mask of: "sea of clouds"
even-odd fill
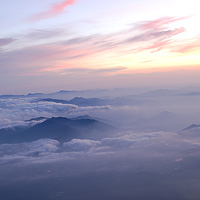
[[[9,99],[0,99],[0,128],[10,127],[14,126],[23,125],[27,125],[31,123],[29,122],[25,122],[25,121],[33,118],[42,117],[48,117],[46,118],[62,116],[65,117],[71,117],[88,114],[99,111],[105,111],[111,109],[111,107],[109,106],[96,106],[80,107],[75,105],[50,102],[37,102],[36,103],[35,98],[13,98]]]
[[[62,200],[69,196],[72,200],[85,199],[106,199],[110,199],[129,200],[135,197],[140,200],[148,199],[179,200],[196,200],[200,198],[198,191],[200,185],[199,178],[199,174],[200,160],[199,156],[200,146],[200,137],[189,132],[185,135],[180,132],[166,131],[135,131],[131,129],[121,129],[114,134],[109,134],[100,140],[78,139],[73,139],[67,142],[61,143],[57,140],[45,138],[35,141],[16,144],[0,144],[0,176],[1,180],[0,187],[0,192],[4,199],[14,200],[39,199],[44,200],[55,199]],[[136,108],[114,108],[110,106],[96,106],[82,107],[74,105],[49,102],[36,102],[34,98],[20,98],[16,99],[0,99],[0,128],[22,125],[24,126],[33,125],[42,121],[24,121],[32,118],[43,117],[54,117],[59,116],[72,117],[91,114],[92,116],[99,112],[101,117],[110,115],[110,119],[114,118],[118,116],[125,121],[132,119],[130,113],[139,112]]]
[[[100,140],[78,139],[73,139],[69,142],[61,143],[56,140],[46,138],[31,142],[27,143],[13,144],[4,144],[0,145],[0,163],[5,165],[8,164],[20,163],[21,164],[57,162],[72,159],[79,159],[80,157],[84,157],[88,159],[92,157],[96,157],[104,155],[105,158],[109,159],[110,156],[119,157],[119,163],[120,161],[120,157],[124,155],[138,158],[139,155],[141,159],[146,158],[150,159],[159,158],[163,159],[165,157],[175,161],[183,161],[184,157],[194,154],[195,155],[198,149],[200,151],[200,137],[185,137],[181,135],[176,133],[164,132],[142,133],[136,133],[129,131],[125,132],[118,132],[115,136],[111,137],[107,137]]]

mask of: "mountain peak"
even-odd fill
[[[199,128],[200,126],[200,125],[193,124],[187,127],[182,130],[183,131],[191,130],[195,128]]]
[[[27,127],[26,129],[16,129],[11,130],[5,129],[0,129],[0,143],[14,143],[29,142],[44,138],[48,138],[57,140],[61,142],[69,141],[74,138],[87,139],[93,139],[105,137],[105,133],[107,135],[108,132],[112,132],[115,128],[112,126],[99,121],[92,118],[86,115],[87,116],[82,116],[75,118],[70,119],[65,117],[53,117],[46,120],[31,127]]]

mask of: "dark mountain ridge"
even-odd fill
[[[68,101],[69,100],[58,99],[48,98],[44,98],[36,100],[38,102],[50,102],[66,104],[71,104],[79,106],[100,106],[108,104],[106,103],[108,102],[104,99],[96,98],[86,98],[80,97],[76,97],[72,99]]]
[[[191,129],[199,128],[200,126],[200,125],[193,124],[183,129],[182,131],[193,130]]]
[[[179,131],[178,130],[178,134],[182,135],[180,136],[193,137],[200,137],[200,125],[194,124],[191,125]]]
[[[16,127],[12,128],[0,129],[0,143],[14,143],[29,142],[44,138],[56,139],[57,140],[61,142],[70,141],[70,140],[75,138],[86,139],[97,139],[105,137],[108,132],[112,132],[115,128],[112,126],[96,120],[84,118],[76,119],[77,118],[71,119],[63,117],[53,117],[49,119],[48,119],[41,123],[39,123],[31,127],[26,128],[24,127]]]

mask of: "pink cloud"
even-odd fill
[[[191,53],[197,51],[199,51],[200,49],[200,39],[198,39],[192,42],[190,41],[189,40],[187,44],[184,44],[176,46],[175,47],[173,50],[173,51],[181,53]]]
[[[61,3],[53,5],[50,9],[37,15],[32,18],[32,20],[37,21],[44,19],[50,18],[58,15],[63,13],[65,9],[66,8],[71,5],[75,4],[76,0],[68,0],[64,1]]]
[[[164,39],[162,39],[155,41],[155,43],[150,46],[146,48],[143,49],[146,50],[153,50],[152,53],[162,50],[162,49],[168,47],[169,49],[169,46],[172,42],[173,44],[173,41],[169,39],[175,35],[185,32],[185,29],[183,28],[177,28],[177,29],[166,31],[167,32],[163,35],[164,37]]]
[[[131,44],[132,43],[137,43],[137,44],[136,48],[132,49],[135,52],[139,52],[149,50],[152,52],[156,52],[161,50],[165,48],[166,49],[170,50],[172,44],[178,41],[175,39],[174,41],[173,37],[183,33],[187,30],[183,27],[172,29],[166,25],[170,25],[172,23],[189,18],[188,16],[185,17],[166,17],[151,21],[141,22],[137,24],[139,25],[135,27],[130,30],[132,32],[129,32],[134,34],[134,30],[139,32],[139,34],[125,40],[125,43]]]
[[[11,38],[0,38],[0,52],[1,52],[4,46],[8,45],[16,40],[17,39]]]
[[[152,45],[143,49],[144,50],[152,50],[152,53],[156,52],[161,50],[167,46],[171,43],[170,40],[166,40],[164,41],[156,41],[155,44]]]
[[[186,40],[182,41],[177,37],[173,37],[185,32],[185,28],[181,27],[172,29],[163,26],[160,24],[168,24],[176,19],[168,17],[164,20],[158,19],[155,26],[148,26],[151,27],[158,27],[149,30],[135,29],[127,30],[107,35],[101,35],[99,34],[87,36],[71,37],[67,40],[59,41],[56,40],[52,43],[45,42],[44,44],[36,45],[32,45],[22,48],[12,50],[0,54],[0,61],[4,66],[8,66],[4,69],[10,73],[14,67],[20,69],[16,71],[16,73],[27,74],[29,73],[38,75],[37,74],[49,72],[56,72],[60,73],[63,72],[70,67],[75,68],[83,67],[88,68],[95,66],[101,65],[101,62],[96,62],[102,59],[104,64],[112,66],[109,61],[107,64],[108,57],[110,61],[112,58],[117,59],[121,56],[126,55],[130,55],[142,52],[144,51],[155,52],[165,49],[169,52],[179,52],[184,53],[199,49],[200,44],[198,38],[187,41]],[[39,39],[40,40],[47,38],[51,38],[52,36],[57,35],[57,31],[52,31],[44,30],[42,31],[34,31],[33,33],[26,36],[30,41]],[[0,39],[0,47],[13,41],[10,37],[5,39]],[[70,3],[66,0],[63,4],[59,4],[57,10],[63,11],[64,7]],[[100,73],[101,69],[97,72]],[[70,1],[72,3],[75,1]]]
[[[164,17],[156,20],[145,22],[143,22],[139,27],[143,30],[158,29],[162,28],[164,26],[174,22],[183,20],[188,18],[190,17],[182,17],[178,18],[172,17]]]

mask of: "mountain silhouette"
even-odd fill
[[[200,125],[193,124],[183,129],[182,131],[194,130],[196,128],[200,128]]]
[[[86,139],[97,139],[105,137],[107,133],[112,132],[115,128],[112,126],[98,121],[93,119],[81,118],[77,118],[71,119],[63,117],[53,117],[48,119],[41,123],[39,123],[31,127],[16,127],[12,128],[0,129],[0,143],[14,143],[29,142],[44,138],[48,138],[57,140],[61,142],[68,141],[75,138]]]
[[[42,102],[50,102],[66,104],[71,104],[79,106],[98,106],[107,105],[107,100],[98,98],[86,98],[80,97],[76,97],[72,99],[68,101],[68,100],[59,99],[47,98],[38,99],[37,101]]]

